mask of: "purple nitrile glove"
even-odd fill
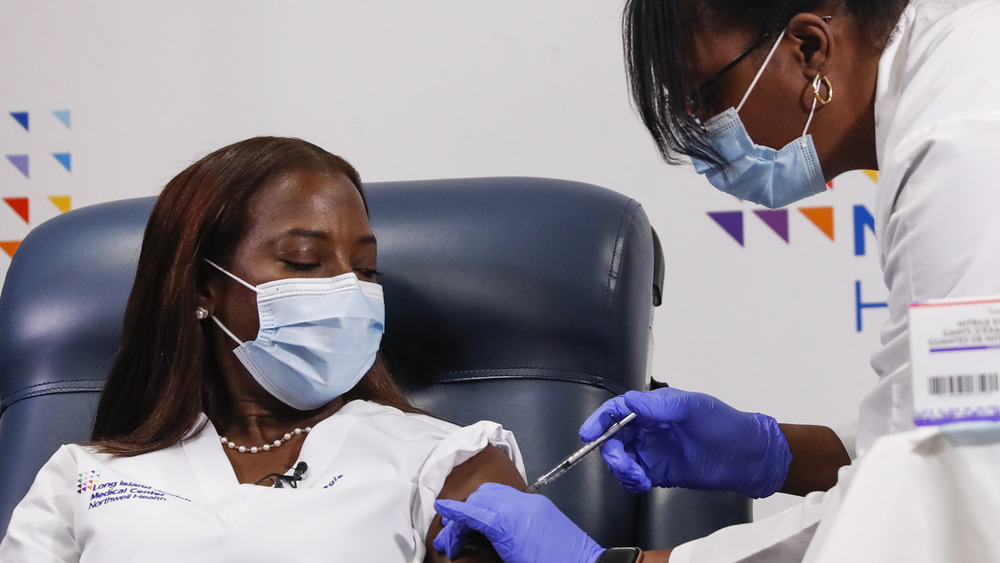
[[[433,547],[453,558],[457,557],[462,547],[465,535],[472,530],[480,532],[489,540],[505,563],[593,563],[605,550],[570,520],[548,499],[542,495],[525,493],[508,486],[492,483],[485,483],[464,502],[444,499],[435,502],[435,509],[442,515],[445,526],[433,541]]]
[[[614,422],[634,411],[638,416],[601,447],[602,455],[612,472],[627,491],[635,493],[648,491],[652,486],[734,491],[755,498],[769,496],[782,487],[792,458],[785,437],[774,419],[766,415],[739,411],[711,396],[667,387],[648,392],[632,391],[603,403],[580,427],[580,438],[585,441],[592,441]]]

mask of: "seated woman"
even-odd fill
[[[487,480],[524,488],[524,471],[513,436],[495,423],[482,422],[463,428],[420,413],[407,402],[378,353],[385,318],[381,287],[376,284],[376,242],[367,217],[367,205],[357,172],[344,160],[302,140],[283,138],[254,138],[225,147],[201,159],[168,183],[153,208],[143,240],[136,279],[127,306],[120,349],[100,401],[90,444],[62,446],[41,470],[26,497],[16,509],[0,551],[1,561],[337,561],[414,562],[447,560],[429,545],[442,526],[432,506],[436,498],[463,499]]]

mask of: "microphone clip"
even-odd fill
[[[306,462],[300,461],[292,468],[292,475],[288,475],[276,473],[272,473],[265,476],[256,483],[259,484],[269,478],[274,479],[273,488],[284,488],[286,482],[290,488],[297,488],[297,482],[302,480],[304,474],[308,468]]]

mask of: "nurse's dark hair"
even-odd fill
[[[693,31],[700,29],[727,31],[742,31],[754,38],[779,33],[796,14],[810,12],[818,14],[831,3],[812,0],[626,0],[623,15],[623,34],[626,71],[632,99],[637,112],[652,136],[663,159],[672,164],[682,163],[681,155],[693,156],[721,165],[719,157],[706,142],[704,135],[687,114],[686,97],[698,84],[693,83],[690,66],[693,50]],[[863,37],[879,48],[883,48],[908,0],[832,0],[843,6],[858,27]],[[756,48],[765,52],[772,42],[764,41]]]
[[[225,391],[214,361],[208,332],[214,325],[195,318],[199,290],[210,276],[219,275],[202,260],[206,257],[228,268],[234,251],[250,226],[250,207],[255,194],[278,175],[295,171],[314,171],[345,175],[360,192],[367,212],[367,201],[358,172],[345,160],[301,139],[259,136],[230,145],[201,158],[167,183],[154,205],[144,233],[134,284],[126,308],[120,346],[101,397],[91,438],[93,446],[104,452],[127,457],[172,446],[193,430],[202,412],[210,414],[226,407]],[[370,400],[411,412],[415,411],[389,373],[381,354],[364,378],[344,398]]]

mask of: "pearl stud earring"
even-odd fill
[[[199,320],[203,320],[209,317],[209,312],[205,307],[198,306],[196,309],[196,318]]]

